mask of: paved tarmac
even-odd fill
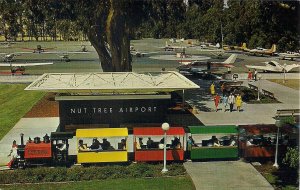
[[[272,190],[273,188],[267,181],[250,163],[246,163],[241,161],[217,161],[215,162],[185,162],[184,166],[191,177],[194,184],[197,190],[258,190]]]

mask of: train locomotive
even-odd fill
[[[74,133],[66,132],[51,132],[51,138],[46,134],[43,138],[43,140],[40,139],[40,137],[36,137],[32,141],[30,137],[25,145],[24,140],[24,134],[20,134],[21,141],[20,145],[15,146],[17,147],[12,147],[12,149],[15,149],[16,154],[12,156],[12,160],[7,164],[11,168],[23,168],[31,166],[48,165],[50,166],[55,165],[68,165],[68,153],[69,145],[68,140],[73,138]]]

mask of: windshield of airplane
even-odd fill
[[[276,66],[273,62],[269,62],[268,64],[275,67]]]

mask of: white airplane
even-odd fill
[[[137,50],[132,50],[130,51],[131,55],[138,57],[143,57],[147,55],[158,53],[159,52],[141,52]]]
[[[264,55],[268,55],[273,56],[275,54],[276,50],[276,46],[274,43],[270,49],[266,49],[258,47],[256,49],[252,49],[250,50],[246,48],[243,50],[248,51],[249,54],[252,55],[259,55],[263,56]]]
[[[0,55],[3,59],[4,62],[10,62],[14,61],[15,57],[20,56],[23,54],[28,54],[32,52],[14,52],[12,53],[0,53]]]
[[[8,62],[4,63],[0,63],[0,67],[10,67],[11,69],[11,73],[13,74],[19,72],[22,74],[24,74],[25,70],[25,67],[34,66],[53,65],[52,64],[54,63],[52,62],[35,63],[15,63]]]
[[[300,53],[296,52],[292,52],[288,51],[285,53],[279,53],[279,57],[284,60],[284,59],[288,59],[293,60],[297,58],[300,58]]]
[[[164,47],[158,47],[165,50],[166,51],[178,51],[176,50],[184,51],[182,50],[188,47],[186,46],[175,46],[169,45],[167,41],[166,42],[166,43]]]
[[[179,39],[173,38],[169,39],[169,40],[171,43],[184,42],[184,38]]]
[[[179,72],[183,73],[187,72],[191,74],[195,73],[212,72],[217,70],[221,68],[226,68],[230,69],[235,66],[231,65],[236,62],[237,54],[232,54],[229,58],[222,62],[212,62],[206,61],[208,62],[198,61],[194,61],[188,64],[182,65],[177,68],[179,71]]]
[[[20,56],[22,54],[18,53],[0,53],[0,55],[3,59],[4,62],[10,62],[15,60],[13,59],[17,56]]]
[[[265,72],[269,71],[270,72],[288,72],[295,68],[300,67],[300,64],[285,65],[287,64],[282,65],[279,63],[275,61],[271,61],[267,62],[262,62],[265,63],[265,66],[260,66],[246,65],[247,68],[255,69],[264,71]]]

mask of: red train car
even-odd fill
[[[134,141],[135,161],[139,162],[140,161],[163,161],[164,135],[164,131],[160,128],[149,127],[149,128],[133,128]],[[185,142],[184,137],[185,133],[183,127],[172,127],[167,131],[166,146],[167,150],[166,159],[169,161],[184,161],[184,150]]]

